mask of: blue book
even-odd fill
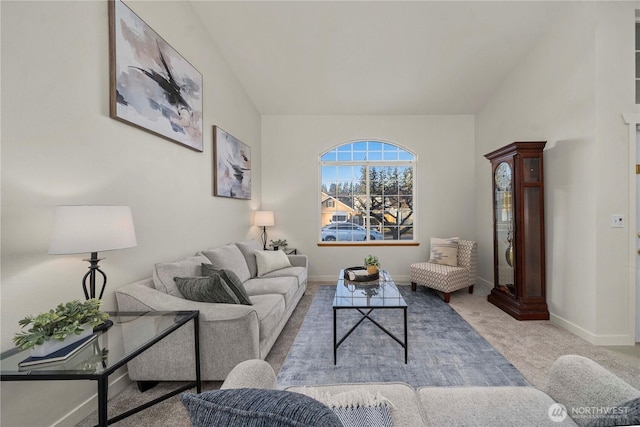
[[[98,335],[94,334],[69,345],[48,355],[40,357],[31,356],[18,363],[19,367],[23,367],[57,363],[66,361],[81,350],[95,339]]]

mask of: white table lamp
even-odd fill
[[[262,240],[263,244],[263,249],[266,250],[267,242],[267,237],[266,226],[272,226],[275,224],[274,219],[274,213],[271,211],[256,211],[254,215],[254,225],[261,227],[263,227],[263,231],[261,235]]]
[[[55,213],[53,231],[50,243],[49,254],[74,254],[87,252],[91,254],[90,259],[83,259],[90,263],[89,270],[83,278],[83,288],[86,299],[96,298],[96,273],[102,274],[103,282],[98,298],[102,299],[107,280],[106,274],[99,268],[98,262],[104,258],[98,258],[98,252],[135,247],[137,243],[131,209],[127,206],[56,206]],[[87,288],[87,279],[89,279],[89,288]]]

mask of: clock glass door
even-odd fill
[[[513,198],[512,195],[513,188],[512,183],[512,169],[509,163],[505,162],[500,162],[495,170],[495,186],[495,227],[494,225],[496,256],[497,256],[496,265],[497,271],[496,278],[497,282],[495,285],[503,292],[509,295],[515,296],[514,276],[515,270],[514,224]]]

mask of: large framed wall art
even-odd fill
[[[202,95],[203,77],[196,69],[139,17],[120,0],[111,0],[109,4],[110,50],[110,113],[111,117],[201,152],[203,151],[203,104]]]
[[[251,199],[251,148],[217,126],[213,126],[214,164],[214,196],[235,198],[240,199]]]

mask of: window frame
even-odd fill
[[[397,143],[380,139],[358,139],[339,144],[321,153],[318,158],[319,195],[318,232],[318,246],[418,246],[417,232],[418,226],[416,221],[418,201],[417,182],[417,173],[418,157],[416,153]],[[371,218],[370,211],[371,207],[370,202],[371,198],[370,167],[391,168],[410,167],[412,171],[412,220],[413,235],[411,240],[370,240],[370,223],[357,225],[366,229],[366,239],[362,241],[322,241],[322,228],[332,222],[323,225],[323,192],[323,166],[365,167],[367,207],[364,213],[366,217]],[[383,147],[391,146],[398,151],[397,159],[384,159],[386,150],[377,151],[369,150],[369,144],[367,146],[365,160],[353,160],[353,153],[362,153],[362,150],[354,150],[355,144],[365,143],[379,143]],[[339,160],[340,153],[352,152],[351,160]],[[381,159],[368,160],[369,152],[380,153]],[[336,158],[331,160],[322,160],[326,155],[336,151]],[[410,155],[410,160],[399,158],[404,155]],[[334,197],[334,195],[324,193],[329,197]],[[345,149],[350,146],[350,150]]]

